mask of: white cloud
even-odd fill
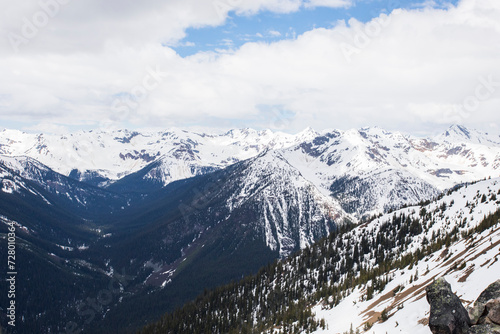
[[[88,2],[91,9],[82,8],[76,1],[65,5],[69,12],[55,18],[58,22],[50,23],[33,42],[37,44],[14,55],[6,52],[0,54],[0,118],[43,123],[55,123],[65,126],[92,124],[96,126],[112,126],[126,123],[133,126],[212,125],[273,127],[280,122],[271,111],[277,106],[286,116],[286,123],[293,132],[308,125],[318,128],[345,128],[373,125],[419,131],[449,122],[456,122],[479,127],[500,126],[500,44],[500,3],[495,0],[462,0],[456,8],[440,9],[397,10],[365,24],[357,21],[341,22],[331,29],[314,29],[292,39],[268,43],[248,43],[237,49],[223,53],[203,52],[183,59],[169,48],[160,46],[160,42],[182,36],[185,27],[191,25],[220,24],[226,17],[218,17],[215,9],[208,15],[206,1],[171,1],[160,10],[152,10],[154,2],[131,2],[114,14],[103,9],[119,7],[93,1]],[[294,11],[300,3],[286,0],[258,1],[230,0],[236,11],[248,13],[260,10]],[[467,114],[454,112],[470,96],[475,96],[480,78],[492,77],[491,93],[487,99],[480,100]],[[83,19],[74,16],[78,10],[83,11]],[[54,32],[50,29],[60,27],[69,29]],[[69,39],[75,42],[56,44]],[[66,22],[75,18],[74,26]],[[92,18],[93,11],[101,13]]]
[[[304,4],[305,8],[318,7],[323,7],[338,8],[342,7],[347,8],[353,5],[353,1],[351,0],[307,0]]]
[[[26,0],[14,5],[11,1],[1,0],[2,10],[0,14],[0,34],[6,38],[0,39],[0,53],[9,54],[16,52],[30,53],[43,52],[54,52],[61,53],[86,51],[99,52],[109,42],[119,42],[139,48],[145,43],[153,43],[174,44],[185,36],[185,29],[191,27],[217,26],[225,22],[229,12],[235,12],[241,15],[250,15],[263,11],[270,11],[280,13],[287,13],[300,10],[302,0],[171,0],[167,1],[151,0],[138,1],[96,0],[77,1],[73,0]]]
[[[40,123],[32,126],[24,127],[22,130],[24,131],[41,133],[62,134],[66,134],[70,132],[70,130],[65,126],[54,123]]]

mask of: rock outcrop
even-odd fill
[[[427,296],[427,300],[430,306],[429,326],[433,334],[467,334],[471,323],[467,310],[463,306],[458,297],[452,292],[450,284],[443,278],[439,278],[426,288]]]
[[[467,312],[456,295],[451,290],[450,284],[443,278],[439,278],[427,288],[427,299],[431,307],[429,321],[429,326],[433,334],[500,334],[500,280],[493,283],[486,289],[482,292],[473,305]]]
[[[482,303],[486,304],[489,300],[493,299],[497,299],[500,298],[500,280],[497,280],[497,281],[489,285],[480,295],[477,299],[475,303]]]
[[[500,334],[500,328],[497,326],[493,326],[490,324],[483,324],[481,325],[475,325],[470,328],[468,334]]]
[[[476,334],[486,333],[493,334],[500,334],[500,279],[490,285],[483,291],[475,302],[473,306],[469,311],[469,315],[471,320],[471,324],[473,325],[471,333]]]

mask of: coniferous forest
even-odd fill
[[[479,225],[469,228],[467,218],[451,226],[446,233],[432,234],[431,238],[425,237],[426,233],[444,213],[450,203],[444,202],[432,211],[428,211],[430,200],[411,209],[413,214],[394,213],[388,221],[380,222],[374,217],[363,224],[366,228],[355,228],[352,224],[343,226],[325,238],[282,261],[278,261],[263,268],[257,274],[218,288],[206,291],[195,300],[165,315],[157,322],[142,329],[139,333],[254,333],[271,332],[273,328],[280,328],[281,333],[309,332],[325,326],[324,319],[315,319],[310,307],[321,303],[327,308],[333,308],[356,287],[362,285],[366,287],[366,300],[370,299],[378,292],[382,291],[391,278],[390,271],[411,266],[430,254],[447,248],[456,241],[470,238],[499,224],[500,209],[484,218]],[[488,201],[497,202],[495,193],[489,197],[478,194],[474,201],[467,205],[473,211],[476,204]],[[377,223],[376,229],[368,227]],[[419,240],[416,248],[414,240]]]

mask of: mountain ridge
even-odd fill
[[[356,188],[359,183],[374,186],[372,193],[360,199],[364,204],[352,212],[352,200],[357,190],[348,191],[343,197],[345,209],[359,217],[379,213],[391,208],[414,202],[417,197],[428,199],[440,192],[461,183],[499,175],[500,163],[500,141],[492,141],[493,136],[461,126],[453,125],[441,135],[430,138],[419,138],[397,132],[392,132],[376,127],[346,130],[326,130],[318,133],[309,127],[295,136],[268,130],[238,129],[219,134],[203,134],[177,129],[152,133],[145,133],[123,130],[109,132],[101,131],[91,131],[61,136],[31,135],[9,130],[0,131],[0,157],[27,156],[39,161],[62,174],[99,187],[113,189],[113,183],[121,183],[122,179],[135,174],[136,182],[148,188],[152,187],[160,188],[174,181],[208,173],[257,156],[268,150],[280,151],[287,161],[296,168],[324,194],[330,196],[339,192],[333,185],[341,184],[344,190]],[[377,190],[377,184],[386,184]],[[397,184],[391,184],[392,180],[398,180]]]

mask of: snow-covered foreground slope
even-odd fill
[[[429,256],[410,269],[408,267],[402,270],[393,271],[389,274],[392,280],[383,291],[376,295],[370,300],[365,300],[366,289],[359,287],[333,309],[326,309],[319,305],[313,308],[317,318],[325,318],[329,330],[319,330],[313,333],[339,333],[348,332],[352,323],[353,329],[359,328],[361,332],[372,333],[392,333],[431,334],[427,321],[429,314],[429,305],[425,297],[425,287],[438,277],[445,277],[452,287],[454,291],[461,299],[465,306],[470,306],[480,293],[500,275],[499,249],[500,245],[500,227],[481,233],[469,241],[463,240],[449,247],[448,254],[439,251]],[[388,310],[389,319],[384,322],[378,320],[384,308]],[[374,324],[372,328],[364,331],[367,322]]]
[[[315,331],[314,333],[343,333],[358,329],[362,332],[371,333],[396,333],[431,334],[427,321],[430,307],[425,298],[425,289],[436,277],[445,277],[466,307],[472,303],[486,287],[500,276],[500,227],[496,226],[479,233],[465,236],[486,217],[500,208],[500,179],[479,182],[462,188],[426,206],[405,208],[383,216],[366,225],[357,228],[350,232],[353,236],[374,235],[382,225],[390,221],[396,216],[405,216],[420,222],[423,227],[422,233],[415,235],[408,247],[398,249],[400,256],[414,252],[434,239],[456,230],[459,240],[428,255],[421,260],[402,269],[392,270],[385,276],[389,281],[383,290],[374,294],[373,298],[367,299],[367,286],[373,286],[373,281],[357,287],[350,291],[349,295],[333,308],[326,306],[321,302],[312,309],[317,319],[325,319],[328,329]],[[389,318],[385,321],[380,320],[381,314],[385,309]],[[370,255],[365,257],[370,262]]]

